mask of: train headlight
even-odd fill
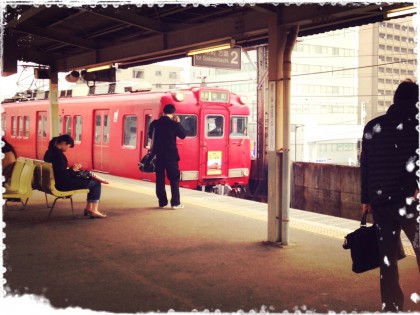
[[[184,101],[185,97],[184,93],[182,92],[176,92],[173,96],[175,100],[179,102]]]
[[[240,97],[239,95],[239,99],[238,97],[240,104],[244,105],[245,103],[246,105],[247,99],[247,97],[242,95]]]
[[[243,172],[243,176],[248,176],[249,174],[249,170],[248,169],[244,169]]]

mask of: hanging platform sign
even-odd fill
[[[227,49],[210,52],[194,55],[192,57],[192,65],[195,66],[226,69],[241,70],[241,47],[235,47],[233,48]]]

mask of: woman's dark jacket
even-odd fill
[[[361,201],[364,205],[370,203],[373,207],[387,203],[398,203],[405,200],[405,198],[413,196],[418,186],[416,176],[418,155],[416,151],[419,146],[419,134],[416,128],[418,121],[416,117],[418,110],[415,106],[410,107],[399,104],[395,104],[390,107],[385,115],[376,118],[370,121],[365,127],[362,142],[361,163]]]
[[[152,150],[156,155],[157,159],[160,161],[179,161],[180,159],[176,143],[176,137],[183,139],[187,136],[185,130],[181,124],[172,120],[172,119],[167,116],[161,116],[158,120],[154,120],[151,124],[149,128],[149,137],[152,138],[154,130],[153,148]]]
[[[50,145],[44,156],[44,161],[52,163],[55,181],[55,185],[58,190],[65,191],[88,188],[87,187],[90,180],[76,176],[76,172],[71,168],[67,168],[68,161],[64,153],[60,150],[54,145]]]

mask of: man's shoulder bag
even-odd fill
[[[139,163],[139,170],[142,172],[148,173],[152,173],[155,172],[156,155],[151,152],[153,151],[150,151],[143,157]]]
[[[366,224],[366,219],[367,213],[364,213],[361,222],[360,228],[349,234],[345,238],[343,246],[344,249],[350,249],[352,261],[352,271],[356,273],[362,273],[375,268],[379,267],[380,263],[379,250],[376,235],[376,229],[374,225],[368,227]],[[399,246],[398,259],[404,258],[405,256],[404,250],[402,246],[401,240],[399,240]]]

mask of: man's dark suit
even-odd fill
[[[149,136],[151,139],[154,131],[153,149],[152,150],[156,155],[156,194],[159,200],[159,206],[163,207],[167,205],[168,201],[165,188],[165,171],[170,182],[172,198],[171,199],[171,206],[178,206],[180,203],[179,184],[180,180],[180,172],[178,162],[180,159],[176,143],[176,137],[183,139],[187,136],[185,130],[181,124],[172,120],[172,119],[167,116],[162,116],[157,120],[153,121],[149,129]]]

